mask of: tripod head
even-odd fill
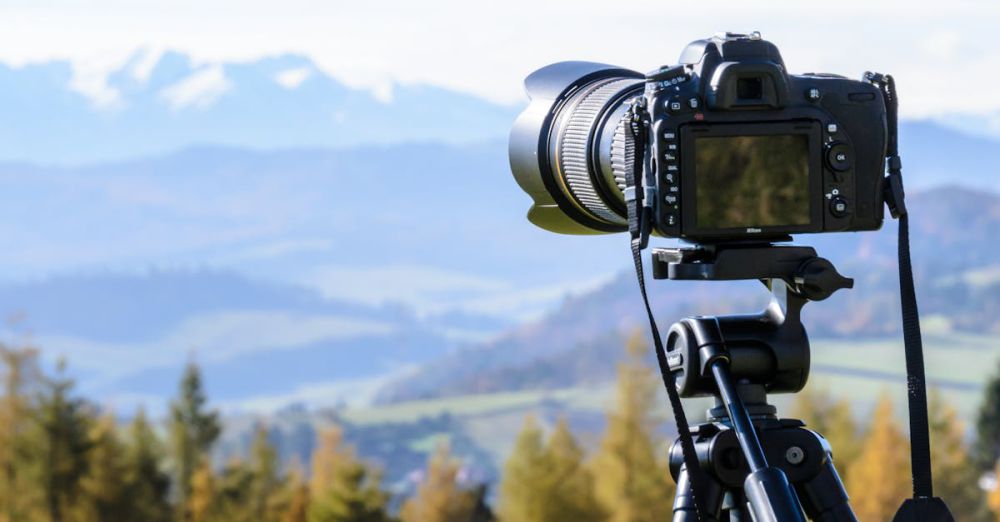
[[[767,448],[761,444],[753,417],[768,417],[781,428],[793,429],[802,423],[787,425],[773,417],[775,410],[766,404],[766,393],[797,392],[805,386],[809,369],[809,342],[799,314],[807,301],[825,299],[841,288],[852,288],[853,280],[841,276],[828,260],[818,257],[813,248],[764,244],[728,245],[653,250],[653,273],[655,278],[685,280],[761,280],[771,292],[771,301],[765,310],[757,314],[722,316],[703,316],[684,318],[671,327],[665,343],[666,364],[681,397],[716,396],[717,406],[709,415],[726,426],[730,441],[737,441],[743,460],[727,458],[731,470],[744,477],[741,490],[753,519],[759,522],[804,522],[803,509],[812,516],[822,513],[831,514],[829,520],[856,522],[830,460],[819,458],[821,445],[815,435],[800,429],[791,436],[779,428]],[[775,465],[772,443],[789,444],[797,437],[805,442],[788,446],[785,460],[792,461],[792,455],[802,455],[796,466],[808,460],[811,489],[828,491],[801,504],[782,465]],[[693,500],[681,494],[675,502],[675,520],[688,520]],[[681,472],[681,459],[672,459],[671,470],[680,485],[690,470]],[[712,442],[721,431],[698,429],[699,441],[708,436],[708,447],[722,447]],[[721,506],[718,488],[710,488],[711,505]],[[705,465],[717,472],[720,461],[711,455]],[[816,488],[815,477],[822,477],[823,488]]]
[[[718,389],[707,366],[711,360],[705,346],[724,344],[732,377],[743,383],[761,385],[768,393],[795,393],[806,385],[810,362],[808,337],[800,319],[801,308],[808,302],[823,300],[839,289],[853,287],[853,279],[842,277],[828,260],[817,256],[812,247],[763,244],[653,249],[653,276],[658,279],[691,280],[761,280],[771,293],[771,301],[764,311],[754,314],[713,317],[693,317],[684,319],[672,325],[666,340],[669,368],[675,374],[678,391],[682,397],[718,395]],[[715,335],[722,338],[713,342]]]

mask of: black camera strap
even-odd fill
[[[906,500],[894,517],[894,521],[925,520],[936,520],[949,521],[953,519],[945,503],[939,498],[934,497],[933,492],[926,383],[922,341],[909,244],[909,215],[906,208],[901,169],[902,165],[898,150],[898,100],[893,76],[867,72],[864,78],[880,89],[886,104],[888,137],[887,150],[887,175],[884,186],[884,197],[893,218],[898,219],[898,263],[902,320],[907,377],[909,425],[911,444],[911,466],[913,498]]]
[[[707,491],[707,478],[700,466],[690,429],[677,388],[674,374],[670,370],[661,336],[647,295],[641,252],[647,246],[652,222],[653,201],[651,187],[642,180],[647,154],[649,126],[649,118],[645,108],[645,99],[640,96],[631,105],[626,115],[629,124],[626,134],[626,165],[626,184],[625,197],[627,205],[631,250],[638,282],[650,326],[660,373],[668,395],[677,430],[697,520],[706,520],[706,513],[703,508],[701,494]]]

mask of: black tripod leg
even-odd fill
[[[673,509],[673,522],[699,522],[695,508],[694,498],[691,494],[690,482],[686,467],[682,466],[678,474],[676,491]],[[721,484],[709,477],[705,490],[697,493],[705,496],[703,505],[707,506],[711,513],[704,513],[701,522],[717,522],[725,491]]]
[[[798,496],[809,519],[818,522],[858,522],[849,504],[847,493],[837,473],[832,461],[828,456],[819,473],[810,481],[797,485]]]

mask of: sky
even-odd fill
[[[822,3],[787,0],[691,3],[641,0],[620,4],[590,0],[560,1],[379,0],[363,2],[296,0],[3,0],[0,10],[0,61],[14,65],[58,59],[72,60],[75,71],[74,87],[99,103],[112,103],[114,95],[103,83],[104,73],[121,66],[138,49],[146,49],[151,60],[165,49],[183,51],[203,63],[247,60],[289,52],[304,54],[341,81],[389,96],[393,84],[423,83],[445,87],[512,104],[523,100],[521,79],[535,68],[558,60],[583,59],[618,64],[645,71],[675,61],[685,43],[721,31],[749,32],[757,30],[780,47],[790,72],[834,72],[857,78],[868,69],[894,73],[900,85],[903,117],[938,117],[957,114],[988,115],[1000,112],[1000,94],[987,86],[1000,84],[1000,41],[993,36],[1000,23],[1000,3],[993,0],[951,0],[947,2],[850,0]]]

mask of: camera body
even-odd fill
[[[650,162],[656,181],[655,229],[659,235],[704,240],[751,237],[771,237],[797,233],[872,230],[880,227],[883,220],[883,181],[887,131],[884,101],[877,86],[828,74],[788,75],[776,46],[753,36],[730,36],[691,43],[681,55],[681,65],[661,69],[647,76],[645,90],[652,131]],[[713,167],[727,172],[709,172]]]
[[[528,219],[543,228],[568,234],[626,231],[625,172],[635,154],[645,154],[644,192],[653,200],[653,234],[701,243],[747,240],[775,241],[796,233],[877,230],[883,222],[883,183],[888,132],[885,102],[879,89],[870,83],[830,74],[789,75],[777,47],[759,36],[727,34],[690,43],[682,53],[678,65],[666,66],[645,75],[603,64],[564,62],[538,70],[525,81],[532,103],[516,122],[510,141],[511,166],[516,179],[535,201]],[[627,109],[641,95],[649,123],[648,150],[635,150],[628,132]]]

